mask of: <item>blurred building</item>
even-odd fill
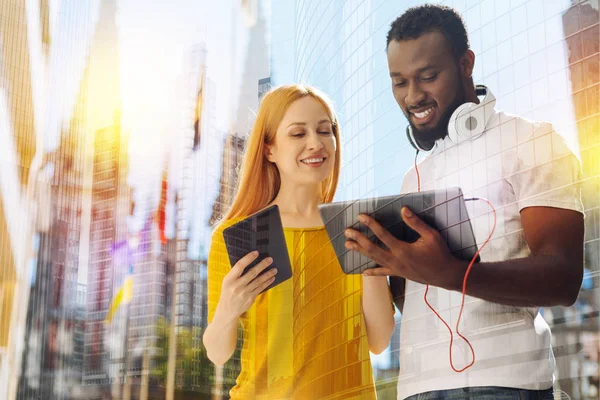
[[[75,324],[73,328],[73,365],[75,370],[79,372],[78,383],[73,389],[72,396],[74,398],[83,398],[84,389],[82,384],[83,380],[84,354],[86,317],[87,295],[87,285],[78,283],[76,290],[76,301],[74,313],[75,315]]]
[[[174,363],[175,367],[174,390],[188,392],[209,394],[211,386],[210,380],[213,370],[213,365],[204,354],[201,335],[207,324],[207,301],[206,258],[212,230],[209,224],[213,202],[217,195],[223,133],[218,130],[215,123],[216,105],[216,88],[207,68],[207,52],[205,43],[201,42],[191,48],[185,59],[184,72],[180,77],[179,92],[181,118],[179,122],[180,134],[179,141],[170,165],[177,175],[172,180],[174,188],[169,190],[167,203],[172,207],[168,222],[172,229],[173,238],[169,240],[167,288],[167,320],[178,338],[190,337],[188,341],[177,346]],[[189,357],[190,351],[197,355],[190,363]]]
[[[79,255],[82,193],[85,116],[84,112],[86,104],[84,80],[73,118],[68,130],[63,132],[58,150],[47,155],[42,166],[42,173],[47,175],[49,186],[38,190],[49,190],[49,196],[43,199],[50,203],[49,230],[39,232],[40,243],[36,266],[33,272],[35,279],[30,290],[28,315],[22,366],[21,383],[19,389],[19,398],[27,398],[51,392],[58,399],[71,397],[70,391],[81,382],[81,366],[76,363],[74,357],[74,330],[76,325],[81,324],[81,314],[77,308],[77,280],[79,268]]]
[[[87,81],[78,75],[66,77],[72,90],[48,95],[49,101],[43,95],[61,71],[59,61],[49,59],[50,49],[55,44],[51,38],[50,4],[46,0],[27,8],[24,2],[8,1],[0,5],[0,77],[1,95],[7,94],[3,115],[2,142],[3,176],[0,211],[0,244],[10,244],[0,252],[0,262],[2,271],[0,347],[10,346],[0,354],[16,357],[7,364],[2,359],[2,389],[8,388],[7,398],[31,398],[46,394],[57,398],[70,398],[81,382],[82,366],[74,355],[76,351],[75,331],[83,322],[83,316],[76,302],[79,265],[84,142],[86,125]],[[65,24],[75,21],[87,8],[74,6],[68,10],[69,16],[54,20],[56,32],[64,33]],[[63,60],[78,59],[88,44],[84,36],[77,36],[81,46],[65,52]],[[62,109],[54,104],[67,98],[76,99],[73,106]],[[67,33],[56,40],[63,44],[76,37]],[[93,29],[93,24],[83,18],[80,23],[89,30]],[[11,299],[15,283],[19,285],[17,299]],[[50,125],[61,127],[52,136]],[[37,252],[32,258],[27,254],[30,247]],[[4,384],[6,375],[11,375],[9,385]],[[18,258],[19,274],[14,274]],[[13,334],[12,342],[8,343],[9,333]],[[38,162],[33,167],[34,154]],[[21,213],[27,215],[27,220],[21,218]],[[16,176],[9,176],[14,169]]]
[[[1,176],[0,181],[5,185],[14,185],[19,193],[0,190],[0,360],[1,370],[0,387],[8,387],[9,369],[19,368],[18,355],[13,359],[14,349],[8,349],[10,332],[18,332],[16,322],[19,318],[13,311],[20,309],[26,311],[28,300],[26,295],[21,303],[12,297],[19,282],[19,275],[16,269],[18,240],[16,233],[20,220],[9,212],[23,205],[20,201],[22,191],[27,183],[30,167],[36,148],[36,133],[34,129],[34,115],[31,64],[27,41],[27,19],[25,3],[18,0],[7,0],[0,3],[0,95],[2,121],[2,135],[6,135],[0,144],[1,164],[4,171],[15,171],[14,176]],[[49,10],[46,2],[41,2],[40,7],[40,21],[43,28],[39,40],[48,43]],[[21,278],[20,292],[25,294],[26,279]],[[15,160],[13,165],[5,165],[11,160]]]
[[[562,19],[564,34],[568,52],[571,92],[573,98],[583,173],[582,194],[585,212],[585,232],[584,259],[585,275],[580,294],[574,306],[566,308],[552,308],[554,341],[571,355],[559,363],[558,385],[561,389],[576,398],[592,398],[600,395],[600,197],[600,30],[598,1],[571,1],[571,6],[563,12]]]
[[[213,206],[213,210],[210,222],[211,226],[220,221],[231,205],[232,204],[234,195],[237,188],[237,181],[239,168],[243,159],[246,141],[243,137],[239,137],[234,135],[229,135],[224,141],[222,163],[222,171],[220,179],[218,196]]]
[[[97,398],[110,392],[110,386],[117,378],[111,379],[116,373],[111,361],[119,366],[123,358],[121,353],[114,354],[118,351],[110,347],[104,322],[111,300],[127,272],[127,256],[115,251],[115,245],[127,239],[127,221],[130,211],[130,190],[126,182],[128,171],[128,138],[121,125],[121,116],[118,30],[116,25],[117,5],[115,0],[100,1],[97,27],[93,36],[87,64],[87,73],[89,78],[88,127],[86,186],[90,188],[86,192],[84,208],[89,215],[89,222],[85,226],[89,231],[84,233],[88,252],[86,269],[82,274],[86,285],[86,320],[84,334],[83,373],[83,385],[89,398]]]
[[[272,78],[269,77],[265,78],[259,79],[258,84],[258,96],[259,102],[265,94],[270,90],[272,86],[271,83],[271,79]]]
[[[83,381],[85,385],[107,386],[111,383],[108,372],[109,355],[106,342],[104,321],[113,295],[121,278],[126,272],[127,267],[122,264],[127,262],[122,255],[118,260],[113,251],[114,244],[127,238],[127,218],[129,214],[129,191],[126,184],[127,168],[127,141],[121,131],[120,115],[117,111],[113,125],[99,130],[95,134],[94,143],[91,215],[89,242],[89,253],[87,287],[87,299],[85,332],[84,371]],[[126,271],[115,271],[115,266],[119,266]]]

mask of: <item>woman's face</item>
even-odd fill
[[[336,142],[331,121],[325,108],[320,102],[311,96],[306,96],[292,103],[286,112],[277,130],[274,143],[267,145],[267,159],[276,164],[280,174],[282,182],[292,181],[298,184],[319,184],[330,176],[337,156],[336,147]]]

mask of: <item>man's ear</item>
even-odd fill
[[[270,145],[265,145],[264,150],[264,154],[268,161],[273,162],[275,162],[275,157],[273,153]]]
[[[475,60],[475,55],[473,51],[468,48],[463,55],[459,60],[459,67],[461,74],[464,78],[471,78],[473,73]]]

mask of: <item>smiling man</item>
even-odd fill
[[[365,216],[360,218],[389,248],[383,250],[355,230],[347,229],[347,247],[367,255],[380,266],[364,274],[394,276],[404,298],[401,321],[399,399],[552,399],[554,363],[549,326],[539,314],[540,306],[571,305],[577,298],[583,272],[583,211],[578,183],[580,178],[579,162],[550,124],[531,121],[496,110],[494,95],[485,86],[475,86],[472,78],[475,56],[470,49],[464,22],[455,10],[443,6],[426,5],[410,9],[392,23],[387,39],[388,63],[394,97],[410,123],[406,136],[417,152],[427,153],[425,158],[404,176],[402,193],[460,187],[467,198],[486,198],[491,202],[475,201],[466,204],[480,250],[497,223],[491,239],[481,252],[481,262],[473,266],[468,279],[463,307],[463,281],[469,262],[454,257],[437,231],[429,227],[407,209],[403,209],[403,220],[422,237],[412,244],[396,240],[375,221]],[[458,329],[468,342],[455,333],[460,314]],[[454,340],[451,347],[449,327],[453,330]]]

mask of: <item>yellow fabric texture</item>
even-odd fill
[[[284,228],[285,236],[293,273],[292,278],[258,296],[254,304],[241,318],[243,330],[243,344],[241,356],[241,372],[237,379],[237,383],[230,393],[231,399],[376,399],[365,327],[361,309],[362,280],[360,275],[346,275],[342,272],[324,227],[302,229]],[[231,270],[222,231],[233,222],[224,224],[214,232],[208,259],[208,318],[211,322],[220,297],[223,277]]]

